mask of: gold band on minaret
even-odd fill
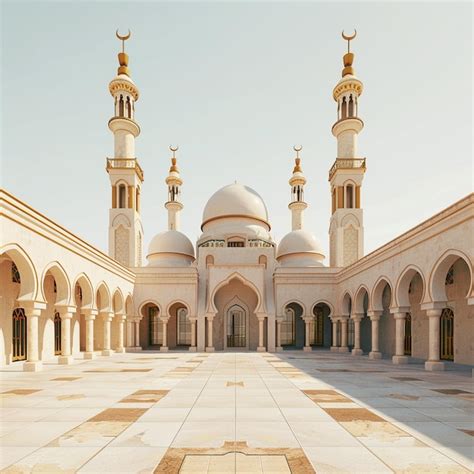
[[[354,75],[354,70],[352,66],[354,58],[354,54],[350,52],[350,41],[354,39],[357,35],[357,31],[355,29],[354,32],[352,36],[346,35],[342,30],[342,35],[343,39],[347,41],[348,47],[347,53],[343,56],[343,60],[344,68],[342,72],[342,77],[346,76],[347,75]]]
[[[128,67],[128,63],[129,57],[125,52],[125,42],[129,39],[132,31],[128,30],[128,34],[123,36],[119,34],[119,30],[117,28],[116,33],[117,38],[122,41],[122,52],[118,54],[118,59],[120,65],[118,69],[118,75],[123,74],[129,76],[130,72]]]

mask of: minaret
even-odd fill
[[[358,156],[357,149],[357,138],[364,125],[359,117],[358,102],[363,89],[363,84],[355,75],[353,67],[354,54],[350,52],[350,41],[355,38],[356,32],[351,36],[346,36],[343,31],[342,36],[348,43],[348,50],[343,59],[344,68],[342,72],[342,79],[338,82],[333,91],[333,97],[337,104],[337,120],[331,130],[337,141],[337,157],[329,172],[329,180],[331,188],[332,204],[332,213],[329,230],[330,240],[330,266],[341,267],[349,265],[363,256],[363,212],[361,208],[361,186],[366,168],[365,159]]]
[[[303,211],[307,208],[307,204],[304,200],[304,186],[306,183],[306,179],[304,176],[300,165],[301,161],[299,154],[302,149],[302,146],[295,146],[292,148],[296,151],[295,165],[293,170],[293,174],[289,181],[291,188],[291,201],[288,206],[291,211],[292,217],[292,231],[302,229],[303,225]]]
[[[140,213],[140,194],[143,181],[143,172],[135,155],[135,138],[140,134],[140,128],[135,119],[135,103],[138,99],[139,93],[138,89],[130,77],[130,72],[128,66],[128,56],[124,50],[125,41],[130,38],[130,30],[127,36],[120,36],[117,31],[116,35],[122,42],[122,52],[118,54],[119,66],[117,76],[109,83],[109,90],[114,100],[114,114],[107,124],[114,135],[114,158],[107,158],[107,168],[112,188],[111,207],[109,211],[109,255],[121,263],[129,267],[141,266],[143,231]]]
[[[183,205],[180,201],[182,180],[177,167],[176,151],[178,150],[179,146],[170,146],[169,148],[173,155],[171,159],[171,166],[169,170],[169,174],[165,181],[168,187],[168,200],[165,204],[165,207],[168,211],[168,230],[179,230],[180,225],[179,216],[180,211],[183,209]]]

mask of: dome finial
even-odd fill
[[[120,66],[119,65],[118,71],[118,75],[123,74],[129,76],[128,60],[129,58],[127,54],[125,52],[125,42],[129,39],[131,35],[131,31],[129,29],[127,35],[121,35],[119,34],[119,30],[117,28],[116,33],[116,35],[118,39],[122,41],[122,52],[118,54],[118,58]]]
[[[170,145],[169,148],[169,149],[173,154],[172,158],[171,159],[172,166],[170,168],[169,172],[179,172],[178,167],[177,169],[177,164],[176,151],[178,151],[179,147],[178,145],[174,146]]]
[[[347,41],[347,49],[348,47],[347,53],[343,56],[343,60],[344,68],[342,72],[342,76],[350,75],[354,75],[354,70],[352,66],[354,58],[354,54],[350,52],[350,42],[355,38],[358,30],[354,29],[354,33],[350,36],[345,34],[343,29],[342,34],[343,39]]]
[[[303,145],[295,145],[294,144],[293,149],[296,153],[295,164],[295,166],[293,170],[293,173],[300,172],[302,172],[301,165],[300,167],[301,162],[301,158],[300,158],[299,154],[303,147],[301,146]]]

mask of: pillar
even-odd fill
[[[118,318],[117,324],[119,333],[118,334],[118,343],[116,349],[115,347],[115,352],[119,353],[123,353],[125,352],[124,341],[124,324],[125,316],[122,314],[118,314],[114,317]]]
[[[87,309],[83,311],[85,318],[85,322],[86,342],[85,346],[84,359],[92,359],[95,357],[94,348],[94,321],[96,317],[97,311],[91,309]]]
[[[364,354],[361,348],[360,335],[360,329],[361,321],[364,315],[362,314],[353,314],[352,318],[354,322],[354,346],[352,350],[352,355],[356,356]]]
[[[160,349],[161,352],[166,352],[168,351],[167,340],[167,329],[168,319],[162,319],[161,322],[162,320],[163,330],[162,328],[163,334],[163,340]]]
[[[382,354],[379,350],[379,322],[382,311],[372,311],[368,313],[371,321],[371,351],[369,354],[369,358],[374,360],[382,358]]]
[[[58,363],[66,365],[71,364],[73,360],[71,348],[71,320],[73,315],[73,311],[76,312],[74,307],[69,308],[57,308],[59,312],[61,320],[61,354],[58,358]]]
[[[276,352],[280,352],[283,350],[281,346],[281,324],[282,322],[280,318],[277,318],[276,321]]]
[[[341,319],[341,347],[339,348],[339,352],[347,352],[349,351],[348,346],[348,316],[343,316]]]
[[[310,328],[311,318],[306,318],[304,319],[305,325],[305,340],[304,351],[308,352],[313,350],[310,344]]]
[[[445,366],[443,362],[440,359],[440,317],[443,309],[428,309],[426,312],[429,319],[429,359],[425,363],[425,369],[432,371],[439,371],[444,370]]]
[[[41,313],[41,310],[46,308],[45,303],[33,302],[24,302],[23,305],[25,311],[25,315],[27,319],[27,360],[23,365],[23,370],[33,372],[42,370],[42,363],[39,359],[39,317]]]
[[[397,311],[392,314],[395,320],[395,354],[392,358],[392,362],[395,364],[403,364],[408,363],[409,358],[404,354],[405,330],[406,311]]]
[[[133,327],[133,321],[129,319],[127,319],[126,326],[126,344],[127,350],[129,350],[134,346]]]
[[[134,320],[134,346],[136,351],[138,351],[142,350],[142,347],[140,345],[140,326],[139,328],[140,322],[140,318],[139,320],[138,318]]]
[[[111,324],[113,313],[105,312],[100,314],[103,320],[104,329],[103,334],[103,345],[102,356],[110,356],[113,352],[111,349]]]
[[[206,316],[208,324],[207,325],[207,341],[208,345],[205,350],[207,351],[205,352],[214,352],[213,339],[213,324],[214,314],[211,316]]]
[[[339,350],[337,338],[337,328],[338,320],[336,317],[332,317],[334,318],[331,318],[332,328],[332,345],[330,350],[332,351],[336,351],[337,352]]]
[[[259,340],[257,350],[259,352],[264,352],[266,351],[266,347],[264,345],[264,326],[265,316],[260,316],[258,317],[259,331]]]
[[[197,328],[197,322],[196,318],[190,318],[191,326],[191,345],[189,349],[190,352],[196,352],[196,348],[197,334],[196,332]]]

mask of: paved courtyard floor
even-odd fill
[[[44,372],[32,373],[22,372],[13,365],[2,371],[0,465],[2,472],[161,473],[245,472],[250,473],[384,473],[469,472],[473,470],[474,412],[473,380],[467,372],[430,373],[423,370],[421,365],[395,366],[388,361],[376,361],[323,351],[309,353],[295,352],[273,353],[219,353],[149,352],[118,354],[89,361],[76,360],[73,366],[45,365]]]

